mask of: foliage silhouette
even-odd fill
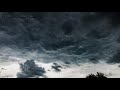
[[[90,74],[87,76],[85,77],[88,78],[107,78],[104,73],[97,72],[97,74],[96,75],[92,74]]]

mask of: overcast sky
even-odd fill
[[[79,64],[83,64],[87,69],[86,65],[90,64],[91,69],[94,65],[98,65],[98,66],[94,67],[99,69],[94,70],[96,71],[100,69],[105,68],[107,74],[111,72],[115,73],[119,68],[118,67],[118,66],[120,62],[120,55],[119,57],[120,51],[120,13],[118,12],[0,12],[0,62],[9,62],[13,62],[12,64],[14,65],[14,61],[18,62],[23,60],[24,61],[28,59],[33,59],[36,61],[47,64],[56,62],[65,64],[65,65],[69,63],[68,67],[69,66],[71,66],[71,70],[75,70],[74,69],[71,65],[76,65],[77,69],[76,74],[81,76],[82,78],[82,74],[78,74],[78,72],[82,72],[84,70],[84,72],[89,73],[91,72],[89,68],[88,70],[81,69],[83,68],[77,65]],[[104,68],[100,62],[102,62],[101,61],[105,63],[105,67]],[[63,76],[67,76],[66,73],[63,72]],[[78,77],[75,75],[71,75],[71,77]],[[87,74],[83,73],[83,77]],[[114,67],[112,66],[110,65],[114,65]],[[71,73],[72,71],[68,72]],[[89,63],[85,64],[83,63]],[[100,65],[102,66],[98,67]],[[12,67],[11,63],[10,64]]]

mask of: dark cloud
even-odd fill
[[[45,70],[44,68],[40,67],[39,67],[35,64],[34,60],[27,60],[24,64],[20,64],[20,66],[21,72],[17,73],[17,77],[20,78],[26,78],[37,77],[35,76],[39,77],[41,76],[44,77],[46,76],[44,75],[46,71]]]
[[[45,50],[47,50],[51,51],[51,50],[55,51],[59,53],[54,56],[58,59],[63,57],[68,60],[67,55],[66,57],[59,55],[61,53],[63,53],[69,55],[82,55],[76,58],[68,56],[74,60],[71,61],[75,61],[77,59],[81,60],[82,57],[84,57],[91,60],[88,61],[94,62],[98,60],[94,58],[91,59],[91,57],[100,57],[98,58],[108,57],[108,58],[113,54],[112,49],[114,51],[120,48],[115,46],[119,46],[115,44],[119,44],[119,36],[120,30],[117,28],[119,28],[120,20],[120,12],[10,12],[1,12],[0,15],[0,47],[4,47],[4,46],[8,47],[12,47],[12,49],[17,48],[21,50],[27,49],[29,51],[35,51],[37,50],[42,52],[43,54]],[[114,61],[116,60],[111,60]]]
[[[99,61],[99,57],[93,56],[94,57],[90,57],[89,61],[90,59],[90,62],[94,63],[98,63]]]
[[[62,28],[63,30],[65,35],[73,34],[72,33],[72,31],[74,31],[78,23],[74,20],[69,20],[64,22],[63,21]]]
[[[102,13],[98,13],[98,17],[99,16],[103,18],[106,18],[112,27],[116,27],[120,25],[120,12],[100,12]]]
[[[113,56],[113,58],[112,56],[108,62],[109,63],[120,63],[120,50],[118,50]]]
[[[60,72],[62,67],[63,66],[58,65],[60,64],[54,63],[53,62],[52,69],[54,69],[56,72]]]

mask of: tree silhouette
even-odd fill
[[[87,76],[85,77],[88,78],[107,78],[105,74],[103,73],[97,72],[97,74],[96,75],[92,74],[90,74]]]

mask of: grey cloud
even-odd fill
[[[120,13],[118,12],[10,12],[1,12],[0,15],[0,47],[12,47],[12,49],[17,48],[21,50],[32,51],[38,51],[43,53],[49,57],[48,59],[52,60],[51,56],[52,55],[45,52],[48,51],[56,51],[56,53],[54,57],[54,59],[60,60],[63,59],[62,57],[66,60],[66,58],[71,60],[73,61],[77,59],[81,60],[82,57],[86,57],[89,61],[96,61],[96,62],[100,59],[106,57],[110,58],[109,54],[110,55],[114,55],[113,54],[112,52],[116,51],[119,47],[118,46],[119,42],[118,41],[118,37],[120,32],[119,27],[120,22],[119,21]],[[91,57],[93,57],[100,57],[96,59]],[[68,56],[64,57],[67,53]],[[61,57],[61,53],[64,55]]]
[[[20,64],[20,66],[21,72],[18,72],[17,75],[18,78],[26,78],[37,77],[41,77],[39,76],[45,77],[45,75],[44,75],[46,71],[45,70],[44,68],[40,67],[39,67],[35,64],[34,60],[27,60],[24,64]]]

